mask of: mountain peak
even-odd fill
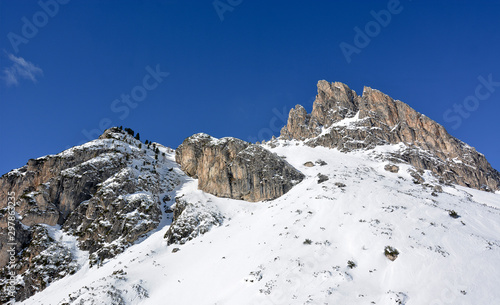
[[[400,101],[394,99],[378,90],[364,86],[362,97],[340,81],[331,83],[321,79],[317,84],[318,93],[314,102],[312,111],[309,115],[303,107],[296,107],[290,111],[287,124],[281,131],[281,138],[302,140],[309,146],[324,146],[346,152],[361,149],[372,149],[378,146],[403,143],[406,148],[401,151],[395,151],[385,157],[409,164],[423,170],[429,170],[446,181],[478,189],[492,191],[500,189],[500,173],[493,169],[482,154],[449,134],[444,127]]]
[[[119,140],[123,139],[123,135],[124,135],[128,134],[118,127],[112,127],[107,129],[99,136],[98,140],[99,139],[108,139],[110,138],[121,139]]]

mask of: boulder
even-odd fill
[[[384,167],[385,170],[393,173],[398,173],[399,169],[399,167],[395,165],[390,164],[386,164]]]
[[[329,177],[326,175],[322,174],[318,174],[317,176],[318,178],[317,182],[318,182],[319,185],[321,183],[329,180]]]
[[[303,164],[305,167],[313,167],[316,165],[313,163],[314,162],[308,161]]]

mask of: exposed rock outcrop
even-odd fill
[[[323,80],[318,82],[318,93],[314,102],[312,111],[309,115],[302,106],[298,105],[290,111],[287,125],[281,129],[281,138],[302,140],[308,145],[335,148],[345,152],[360,149],[370,149],[380,145],[404,143],[403,148],[388,155],[391,162],[407,162],[419,169],[430,170],[440,177],[449,182],[489,191],[500,190],[500,173],[491,167],[484,156],[468,145],[448,134],[444,127],[416,111],[406,104],[369,87],[365,87],[362,96],[358,95],[346,85],[338,82],[332,83]]]
[[[304,178],[303,174],[298,171],[280,157],[258,145],[253,144],[234,138],[227,138],[217,139],[205,134],[196,134],[186,139],[176,150],[176,162],[180,164],[182,170],[191,177],[198,178],[198,188],[216,196],[251,201],[258,201],[277,198],[289,191],[293,186]]]
[[[199,202],[192,203],[180,197],[177,197],[173,206],[173,221],[166,233],[164,237],[169,245],[176,243],[183,244],[192,239],[209,231],[212,227],[221,225],[223,221],[223,217],[219,211],[215,207]]]

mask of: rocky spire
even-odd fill
[[[414,165],[417,169],[429,170],[449,182],[478,189],[491,191],[500,189],[500,173],[492,168],[484,156],[471,147],[450,135],[444,127],[424,115],[417,112],[408,105],[381,92],[365,86],[361,97],[346,85],[338,82],[330,83],[321,79],[318,83],[318,93],[314,102],[311,114],[307,113],[303,106],[298,105],[290,111],[287,125],[281,129],[281,138],[288,139],[304,140],[307,145],[334,148],[344,151],[350,151],[358,149],[371,149],[381,145],[404,143],[404,149],[391,153],[389,158]]]

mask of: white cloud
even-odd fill
[[[7,54],[8,57],[12,64],[10,67],[4,68],[3,73],[3,78],[8,86],[13,85],[18,85],[20,80],[25,79],[30,80],[35,83],[37,82],[36,75],[43,75],[43,71],[37,66],[21,57],[17,57],[12,54]]]

